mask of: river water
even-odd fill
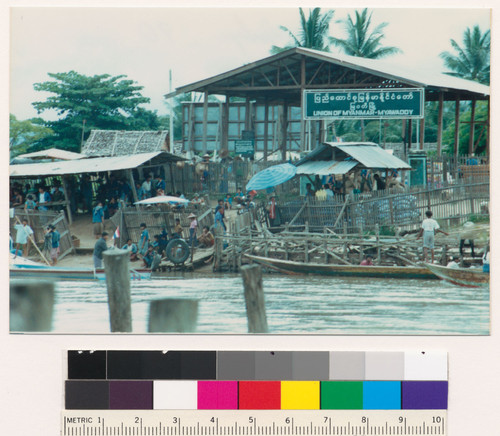
[[[272,274],[263,276],[267,315],[270,333],[277,334],[342,334],[441,335],[489,335],[489,291],[485,289],[471,289],[454,286],[438,280],[366,279],[313,276],[284,276]],[[232,274],[207,276],[196,273],[172,273],[151,280],[133,281],[131,285],[133,333],[146,333],[150,301],[163,298],[193,298],[199,300],[198,324],[196,333],[247,333],[247,323],[242,281],[240,275]],[[56,299],[54,312],[53,333],[110,333],[105,281],[74,282],[68,281],[56,283]]]

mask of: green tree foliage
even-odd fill
[[[127,130],[156,130],[159,126],[157,114],[138,106],[150,102],[149,98],[143,97],[140,92],[144,87],[136,85],[134,81],[125,79],[125,75],[113,76],[106,74],[90,76],[86,76],[73,71],[62,73],[47,73],[53,80],[34,84],[34,90],[52,93],[45,101],[31,103],[39,113],[49,110],[54,110],[59,118],[54,121],[46,121],[45,126],[53,129],[54,135],[43,139],[38,144],[39,149],[54,147],[75,151],[80,151],[82,128],[87,135],[92,129]]]
[[[479,101],[476,103],[475,116],[475,120],[480,123],[475,125],[474,136],[474,145],[475,149],[474,154],[479,155],[485,153],[486,149],[486,141],[487,129],[484,123],[488,121],[488,103],[484,101]],[[468,150],[469,142],[470,128],[471,110],[469,107],[467,110],[461,112],[459,132],[459,154],[469,154]],[[453,155],[455,127],[454,117],[453,117],[443,132],[443,144],[449,144],[445,151]]]
[[[443,60],[446,68],[450,70],[444,73],[454,76],[476,81],[488,85],[490,82],[490,31],[482,32],[479,26],[475,25],[472,29],[469,27],[463,32],[463,46],[460,46],[455,40],[451,39],[450,42],[455,53],[451,53],[447,51],[441,53],[440,56]]]
[[[9,146],[12,158],[20,154],[26,153],[30,147],[47,137],[53,134],[53,132],[50,128],[43,126],[43,120],[38,118],[25,120],[18,120],[15,115],[10,114],[9,119]]]
[[[340,48],[345,54],[358,57],[377,59],[402,52],[398,47],[383,47],[381,41],[384,37],[383,29],[389,24],[385,22],[380,24],[372,30],[370,30],[372,13],[368,13],[366,8],[360,12],[355,10],[355,21],[349,14],[347,19],[343,20],[347,36],[345,39],[330,37],[331,43]]]
[[[330,22],[334,14],[334,10],[329,10],[322,15],[320,8],[315,8],[311,11],[309,9],[309,15],[306,19],[303,9],[299,7],[300,21],[300,29],[298,34],[296,35],[285,26],[280,26],[280,29],[288,33],[292,39],[292,43],[284,47],[272,46],[271,53],[275,54],[294,47],[298,47],[309,48],[322,51],[329,51],[329,45],[330,45],[328,37]]]

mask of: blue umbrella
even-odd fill
[[[284,163],[267,168],[259,172],[253,176],[246,186],[246,191],[265,189],[276,186],[285,182],[292,178],[296,173],[297,167],[289,163]]]

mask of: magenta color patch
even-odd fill
[[[234,381],[198,381],[198,409],[220,409],[233,410],[238,409],[238,382]]]

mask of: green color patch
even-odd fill
[[[346,410],[358,410],[363,409],[363,382],[359,381],[326,381],[321,383],[321,399],[320,408],[323,409]]]

